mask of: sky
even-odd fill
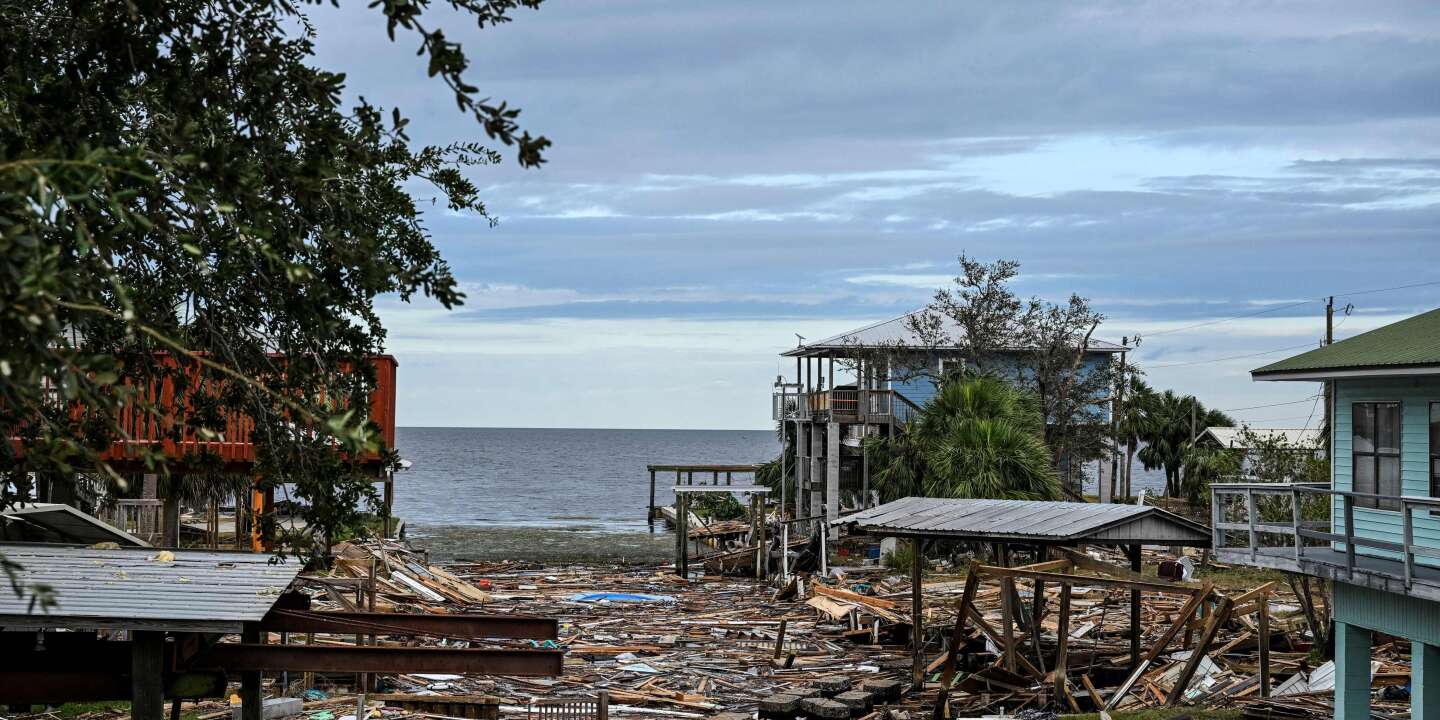
[[[418,185],[430,232],[469,296],[461,309],[386,298],[380,306],[400,368],[399,417],[401,425],[761,429],[771,427],[769,397],[776,375],[795,371],[777,356],[801,336],[818,339],[919,308],[956,273],[956,255],[1020,261],[1016,291],[1057,301],[1079,292],[1108,317],[1097,337],[1142,339],[1131,356],[1154,386],[1191,394],[1255,426],[1302,427],[1320,420],[1314,383],[1252,383],[1247,371],[1317,345],[1324,333],[1324,297],[1335,295],[1338,339],[1440,306],[1440,2],[1412,2],[1048,2],[928,3],[552,1],[484,31],[439,8],[428,16],[470,55],[472,84],[522,110],[521,125],[555,143],[542,170],[522,170],[515,161],[471,171],[497,224],[448,212]],[[412,37],[389,43],[382,19],[357,2],[314,9],[319,66],[348,73],[348,93],[406,112],[417,144],[485,140],[425,67]]]

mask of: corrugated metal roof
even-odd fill
[[[1315,449],[1320,447],[1323,436],[1320,429],[1298,428],[1252,428],[1248,431],[1257,439],[1276,442],[1282,447],[1300,449]],[[1224,448],[1239,449],[1248,449],[1253,441],[1246,437],[1243,428],[1229,427],[1208,427],[1204,432]]]
[[[6,519],[15,518],[14,522],[33,524],[45,537],[27,537],[20,528],[11,528],[6,522],[5,539],[19,541],[36,541],[92,544],[104,542],[115,542],[123,546],[148,547],[149,543],[122,530],[81,512],[66,504],[58,503],[33,503],[0,511],[0,516]]]
[[[1330,371],[1440,366],[1440,308],[1352,337],[1252,370],[1252,377],[1260,379],[1297,373],[1318,373]]]
[[[1151,506],[1040,501],[908,497],[838,519],[833,524],[847,525],[870,534],[924,536],[1058,543],[1084,542],[1088,539],[1117,544],[1140,543],[1158,543],[1186,545],[1209,545],[1210,535],[1207,528],[1165,510]],[[1125,528],[1131,525],[1145,530],[1132,537],[1126,535]],[[1162,528],[1161,537],[1155,537],[1157,527]]]
[[[914,332],[909,319],[924,311],[918,310],[895,318],[879,322],[793,349],[781,354],[787,357],[803,356],[829,350],[859,348],[937,349]],[[1126,347],[1101,340],[1091,339],[1089,349],[1094,352],[1107,353],[1122,352]],[[946,317],[943,331],[946,336],[955,336],[964,332],[958,325]]]
[[[243,622],[260,620],[303,568],[300,563],[270,564],[271,554],[174,550],[174,561],[158,561],[160,550],[149,548],[103,550],[77,546],[33,544],[0,544],[0,555],[22,567],[15,573],[22,585],[45,584],[55,589],[57,605],[45,612],[29,609],[29,597],[18,597],[6,586],[0,594],[0,627],[138,627],[221,632],[237,632]]]

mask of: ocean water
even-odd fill
[[[396,474],[395,513],[405,521],[409,536],[442,559],[621,559],[640,562],[660,562],[670,557],[674,542],[661,526],[653,534],[645,518],[649,493],[647,464],[743,464],[769,461],[779,452],[778,440],[771,431],[448,428],[401,427],[397,431],[397,446],[402,456],[413,463],[411,469]],[[1163,473],[1147,473],[1136,463],[1135,486],[1153,493],[1163,489]],[[673,475],[657,477],[656,503],[671,504]]]
[[[765,462],[779,453],[778,440],[772,431],[449,428],[398,428],[396,447],[413,466],[396,474],[395,513],[406,522],[407,534],[439,556],[454,559],[548,559],[586,557],[657,561],[668,557],[673,543],[662,527],[652,535],[646,517],[649,488],[648,464],[743,464]],[[673,475],[657,478],[656,504],[671,504]]]

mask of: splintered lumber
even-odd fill
[[[899,607],[899,603],[881,598],[867,596],[841,589],[832,588],[818,582],[812,584],[812,593],[850,602],[857,603],[880,609],[893,611]]]
[[[1212,584],[1206,581],[1199,590],[1195,590],[1175,621],[1152,647],[1147,654],[1105,704],[1103,709],[1107,711],[1112,710],[1125,696],[1165,648],[1188,623],[1189,619],[1211,593]]]
[[[1197,647],[1193,648],[1166,701],[1167,706],[1176,706],[1183,696],[1196,669],[1203,658],[1207,657],[1208,650],[1218,630],[1229,618],[1234,601],[1229,598],[1221,598],[1219,606],[1213,614],[1200,639]]]

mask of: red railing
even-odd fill
[[[145,449],[157,449],[168,458],[179,459],[194,455],[214,455],[226,466],[249,465],[255,462],[255,448],[251,437],[255,424],[252,419],[239,412],[227,413],[220,428],[211,428],[204,436],[186,427],[177,438],[171,430],[181,421],[177,408],[188,403],[177,403],[176,381],[168,378],[154,383],[143,391],[145,396],[142,402],[133,402],[121,409],[118,419],[119,437],[100,454],[103,461],[118,466],[141,461]],[[394,448],[397,360],[389,355],[371,358],[375,367],[377,384],[370,397],[369,419],[379,427],[386,447]],[[205,385],[190,383],[187,393],[206,392]],[[18,455],[25,449],[19,439],[12,439]],[[77,407],[74,412],[77,419],[83,418],[84,407]],[[365,460],[378,460],[378,454],[371,454]],[[160,409],[154,413],[147,406]]]

